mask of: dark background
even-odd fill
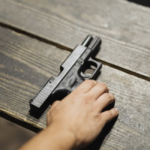
[[[0,150],[16,150],[27,141],[35,135],[35,133],[28,130],[11,122],[4,119],[0,117]]]
[[[134,2],[141,5],[150,7],[150,0],[127,0],[133,2]]]

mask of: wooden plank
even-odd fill
[[[16,118],[17,117],[23,121],[29,121],[31,124],[36,121],[35,126],[38,126],[39,129],[45,126],[45,117],[40,119],[41,123],[37,120],[30,117],[28,119],[29,113],[28,115],[29,105],[29,100],[34,97],[37,93],[50,77],[52,75],[56,76],[59,72],[59,68],[58,64],[60,65],[63,60],[68,56],[68,52],[63,51],[51,46],[47,44],[42,43],[37,40],[32,40],[32,39],[17,33],[13,31],[8,31],[0,27],[0,34],[1,32],[0,39],[0,83],[1,81],[0,89],[1,93],[0,104],[1,110],[6,111],[10,115]]]
[[[150,20],[149,13],[150,15],[150,10],[146,8],[121,0],[94,0],[92,1],[88,0],[78,1],[70,0],[69,2],[64,0],[57,0],[53,1],[47,0],[39,1],[41,0],[24,0],[20,1],[16,0],[0,0],[0,22],[19,29],[31,34],[64,46],[68,48],[73,49],[75,45],[81,43],[82,39],[88,34],[96,35],[101,37],[103,41],[101,52],[98,54],[97,58],[106,62],[111,66],[118,68],[136,75],[146,79],[150,81],[150,54],[149,50],[150,46],[149,37],[150,30],[149,29]]]
[[[60,65],[70,53],[70,52],[63,50],[37,40],[4,28],[0,27],[0,95],[0,111],[7,115],[39,129],[45,128],[46,124],[46,111],[39,120],[34,118],[29,115],[29,100],[34,97],[41,88],[47,81],[51,76],[56,76],[59,72],[59,67]],[[149,111],[150,103],[149,99],[150,95],[150,82],[144,80],[112,68],[103,64],[102,72],[98,80],[104,82],[109,86],[110,92],[114,94],[116,98],[116,102],[115,106],[119,108],[120,113],[119,117],[111,131],[106,137],[105,140],[101,146],[101,150],[108,149],[114,150],[118,149],[120,150],[127,149],[142,149],[146,150],[150,149],[149,139],[150,135],[149,116]],[[99,144],[102,141],[98,141]]]

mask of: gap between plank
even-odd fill
[[[35,35],[31,33],[25,31],[17,28],[10,25],[8,25],[4,23],[0,22],[0,25],[1,27],[9,29],[21,34],[23,34],[31,38],[37,39],[39,41],[44,42],[48,44],[52,45],[60,49],[65,50],[70,52],[71,50],[71,49],[63,45],[61,45],[57,43],[46,39],[37,35]]]
[[[132,75],[141,79],[148,81],[150,81],[150,77],[145,76],[130,70],[123,68],[108,62],[104,61],[100,59],[96,59],[96,60],[101,62],[103,64],[110,67],[118,70],[126,73],[130,75]]]
[[[72,49],[60,44],[49,40],[39,36],[23,30],[17,28],[7,24],[0,22],[0,26],[4,28],[5,28],[15,31],[15,32],[23,34],[31,38],[33,38],[46,43],[54,46],[62,50],[69,51],[67,52],[72,52]],[[150,77],[145,76],[130,70],[123,68],[113,64],[100,59],[98,59],[96,58],[97,61],[99,61],[105,65],[110,67],[121,71],[129,74],[139,78],[143,79],[147,81],[150,81]]]

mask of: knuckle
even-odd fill
[[[99,84],[100,87],[104,89],[104,90],[108,92],[109,90],[106,84],[101,82]]]
[[[115,110],[113,109],[111,110],[110,111],[110,117],[113,117],[115,114]]]
[[[112,96],[108,93],[104,93],[105,98],[109,100],[113,99],[112,98]]]
[[[109,100],[110,101],[115,100],[115,98],[113,94],[109,93],[103,93],[105,94],[105,98]]]
[[[84,81],[86,84],[90,84],[92,86],[96,85],[98,83],[94,80],[86,80]]]

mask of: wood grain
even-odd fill
[[[34,97],[51,76],[56,76],[59,72],[59,67],[61,64],[70,53],[45,43],[41,42],[36,39],[30,38],[26,36],[4,28],[0,27],[0,95],[0,111],[14,118],[39,129],[45,128],[46,124],[46,111],[39,120],[34,118],[29,115],[29,100]],[[102,72],[97,81],[101,81],[107,84],[110,90],[110,92],[114,94],[116,98],[116,102],[115,107],[119,108],[120,115],[115,124],[105,139],[101,146],[101,149],[118,150],[134,149],[138,150],[142,149],[146,150],[150,149],[149,139],[150,127],[149,123],[150,117],[149,118],[150,96],[150,82],[144,80],[112,68],[103,64]],[[90,149],[94,148],[87,148]]]
[[[150,49],[149,51],[150,46],[149,37],[150,31],[149,27],[150,21],[150,16],[149,18],[150,11],[148,8],[131,3],[127,1],[119,0],[92,0],[94,1],[86,0],[81,1],[79,0],[76,1],[72,0],[68,1],[62,0],[42,0],[44,1],[36,0],[4,0],[6,1],[0,0],[0,22],[19,29],[43,39],[44,40],[48,40],[68,48],[73,49],[75,45],[80,43],[85,37],[88,34],[99,36],[102,38],[103,42],[101,50],[97,57],[100,60],[102,60],[111,66],[121,69],[126,69],[123,71],[129,72],[136,75],[146,79],[150,80]]]

